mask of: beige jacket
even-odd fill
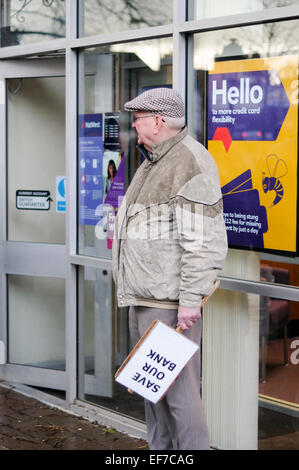
[[[215,162],[207,150],[187,133],[186,127],[174,137],[153,146],[153,161],[145,160],[139,167],[127,191],[116,218],[113,246],[113,277],[117,287],[118,306],[140,305],[164,308],[174,308],[178,305],[194,307],[200,305],[202,298],[210,292],[216,277],[222,267],[227,251],[227,237],[222,212],[222,197],[217,168]]]

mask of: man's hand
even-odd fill
[[[189,329],[197,320],[201,318],[201,308],[199,307],[187,307],[179,306],[178,311],[178,322],[177,326],[181,328],[183,330]]]

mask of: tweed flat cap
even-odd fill
[[[184,117],[185,111],[184,103],[179,93],[174,90],[169,88],[164,87],[162,88],[154,88],[146,91],[142,93],[132,100],[125,103],[124,107],[126,111],[147,111],[159,114],[163,116],[173,117],[175,118]]]

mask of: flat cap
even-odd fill
[[[185,110],[184,103],[179,93],[174,90],[170,88],[162,87],[164,88],[156,88],[150,89],[142,93],[132,100],[125,103],[124,108],[127,111],[147,111],[165,116],[177,118],[185,116]]]

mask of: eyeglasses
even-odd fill
[[[148,117],[154,117],[157,115],[155,114],[148,114],[150,115],[141,116],[137,117],[135,115],[132,119],[132,123],[134,123],[139,119],[145,118]],[[165,121],[162,117],[162,122],[165,123]]]
[[[132,119],[133,124],[134,123],[139,119],[140,119],[148,117],[153,117],[156,115],[152,114],[150,114],[148,115],[136,117],[135,115]]]

